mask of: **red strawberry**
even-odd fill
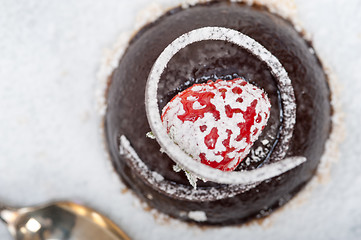
[[[169,135],[173,140],[177,144],[187,153],[191,155],[194,159],[212,167],[218,169],[225,171],[233,171],[238,165],[247,155],[251,147],[256,140],[267,123],[270,113],[270,102],[264,92],[260,89],[240,78],[229,81],[217,80],[216,82],[210,81],[204,84],[196,84],[189,88],[179,93],[163,108],[162,117],[163,124],[167,129]]]

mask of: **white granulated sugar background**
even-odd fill
[[[328,63],[338,76],[343,86],[341,98],[345,114],[346,139],[341,148],[341,159],[332,165],[329,181],[315,186],[304,198],[299,198],[260,224],[252,224],[240,227],[199,228],[160,216],[154,218],[154,211],[145,211],[137,199],[130,192],[122,193],[124,186],[119,180],[105,154],[99,131],[99,120],[95,108],[95,97],[96,75],[105,48],[112,46],[120,34],[133,28],[137,11],[150,3],[146,0],[123,1],[115,0],[93,1],[88,0],[68,1],[48,1],[44,0],[10,1],[2,0],[0,4],[0,160],[0,202],[15,206],[36,204],[58,199],[65,199],[81,202],[95,208],[111,218],[134,239],[269,239],[273,240],[290,239],[359,239],[361,235],[361,168],[360,160],[361,150],[358,146],[361,141],[361,130],[359,126],[361,115],[360,101],[361,81],[361,29],[358,25],[361,21],[361,3],[357,0],[342,1],[332,0],[296,0],[301,22],[311,34],[318,52]],[[12,240],[4,225],[0,225],[0,240]],[[168,0],[154,0],[167,6],[174,5]]]

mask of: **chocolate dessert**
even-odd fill
[[[202,224],[221,225],[241,223],[251,219],[266,216],[292,198],[313,176],[323,153],[331,128],[330,90],[321,64],[310,43],[303,38],[290,22],[269,11],[266,7],[222,1],[196,5],[185,9],[180,7],[170,10],[155,21],[142,28],[131,40],[127,48],[111,78],[107,93],[107,109],[105,117],[105,132],[109,151],[116,170],[126,185],[151,206],[173,217]],[[212,37],[212,32],[209,39],[191,42],[174,53],[166,64],[158,79],[154,100],[157,104],[157,118],[164,117],[168,105],[178,97],[182,102],[182,96],[194,86],[206,86],[222,82],[235,83],[252,87],[261,90],[270,105],[269,111],[260,111],[267,121],[257,128],[257,136],[251,141],[235,165],[216,165],[207,159],[199,159],[204,163],[205,171],[209,168],[217,174],[208,178],[198,169],[189,169],[187,163],[181,164],[182,159],[175,159],[173,151],[162,145],[152,126],[152,115],[147,98],[151,95],[149,79],[156,70],[156,62],[169,46],[182,36],[191,38],[187,35],[197,29],[232,33],[237,32],[236,36],[248,40],[247,44],[241,46],[228,37],[221,40]],[[238,175],[261,171],[274,164],[291,161],[300,157],[306,160],[289,170],[267,178],[257,178],[233,182],[226,177],[218,181],[216,176]],[[173,136],[172,140],[189,156],[196,159],[199,154],[198,150],[186,151],[192,139],[187,136],[187,143],[182,145],[182,138]],[[218,129],[209,127],[207,121],[200,129],[199,133],[215,130],[213,136],[228,135]],[[207,181],[198,180],[195,187],[190,182],[194,175]],[[246,110],[228,107],[235,113],[245,114]],[[218,139],[214,138],[207,146],[213,149]],[[248,43],[256,48],[255,52],[245,47]],[[264,57],[269,55],[278,61],[273,62]],[[229,147],[229,139],[222,144]],[[157,139],[149,137],[153,132]],[[286,71],[285,77],[281,69]],[[233,98],[240,99],[239,95]]]

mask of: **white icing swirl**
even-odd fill
[[[165,48],[155,62],[148,77],[145,94],[145,102],[148,121],[153,133],[161,147],[165,151],[169,157],[184,169],[201,178],[220,183],[229,184],[253,184],[279,175],[297,166],[306,161],[305,157],[296,157],[283,159],[288,149],[288,143],[291,139],[296,118],[296,108],[294,91],[287,73],[277,58],[261,45],[253,39],[235,30],[222,27],[205,27],[193,30],[180,36]],[[163,127],[158,108],[157,96],[158,84],[161,76],[168,63],[177,52],[190,44],[205,40],[218,40],[231,42],[247,50],[261,60],[265,62],[278,82],[282,100],[284,121],[281,135],[283,142],[279,160],[284,160],[270,164],[254,170],[239,172],[231,172],[227,173],[207,166],[195,161],[170,139],[165,128]]]

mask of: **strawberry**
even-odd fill
[[[270,114],[270,102],[266,95],[262,90],[240,78],[237,78],[229,81],[219,80],[215,82],[209,81],[203,84],[196,84],[177,94],[163,109],[161,118],[169,136],[181,149],[190,155],[197,161],[223,171],[233,171],[248,154],[252,145],[257,139],[266,125]]]

